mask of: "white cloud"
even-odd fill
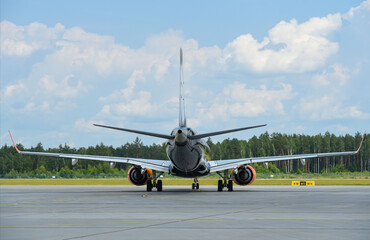
[[[300,73],[313,70],[324,65],[327,59],[332,55],[337,52],[339,47],[337,43],[331,41],[326,37],[341,27],[341,19],[340,14],[329,15],[327,17],[317,18],[311,18],[306,22],[299,24],[294,18],[289,22],[282,21],[269,31],[268,37],[264,38],[263,42],[258,42],[251,34],[242,35],[227,45],[224,51],[225,60],[237,64],[239,67],[248,69],[255,72],[294,73]],[[279,46],[275,50],[274,46]]]
[[[49,28],[45,25],[40,23],[34,22],[27,26],[18,26],[8,21],[5,20],[0,23],[0,33],[1,51],[1,55],[14,56],[28,56],[33,52],[40,49],[45,49],[49,48],[54,45],[54,42],[64,30],[64,26],[60,24],[56,24],[54,28]]]
[[[99,115],[101,116],[108,117],[112,115],[119,116],[137,116],[152,115],[157,110],[157,106],[151,102],[151,93],[144,91],[135,92],[135,87],[138,81],[145,81],[145,77],[142,70],[134,71],[127,81],[127,88],[122,89],[113,93],[106,97],[100,97],[99,100],[105,103]]]
[[[282,84],[282,89],[276,90],[268,90],[265,85],[260,86],[260,89],[247,89],[245,84],[237,83],[228,86],[224,91],[224,98],[229,104],[229,112],[234,116],[254,117],[263,114],[268,114],[272,113],[279,114],[284,114],[284,109],[282,100],[290,99],[292,96],[292,89],[291,85]]]
[[[23,83],[19,83],[19,84],[10,85],[6,86],[5,92],[4,93],[4,97],[11,97],[15,91],[16,92],[18,90],[23,89],[25,87]]]
[[[192,118],[188,121],[194,124],[199,124],[200,122],[219,121],[217,120],[226,121],[240,117],[245,117],[249,118],[252,117],[278,115],[284,114],[284,106],[283,101],[293,98],[292,86],[287,84],[282,84],[280,89],[268,89],[263,84],[259,89],[247,88],[246,84],[236,82],[226,87],[223,92],[216,97],[210,107],[200,107],[197,114],[196,113],[197,118]]]
[[[345,86],[350,76],[350,72],[349,69],[344,67],[339,64],[335,64],[330,67],[332,71],[327,71],[325,68],[321,74],[315,74],[313,77],[313,84],[319,87],[329,87],[333,89],[335,89],[339,86],[340,87]]]
[[[321,120],[342,119],[370,119],[370,114],[361,111],[357,105],[349,106],[343,106],[342,101],[335,96],[325,95],[321,97],[306,97],[302,98],[294,108],[303,118],[313,120],[317,120],[317,121]]]
[[[306,87],[306,95],[301,97],[297,104],[293,108],[293,110],[299,113],[301,118],[318,121],[324,120],[345,119],[370,119],[370,113],[361,110],[360,104],[353,104],[353,101],[348,102],[348,82],[353,79],[353,75],[357,74],[357,70],[352,70],[339,64],[332,64],[329,69],[325,69],[319,74],[313,74],[312,79]]]
[[[105,108],[106,110],[108,105],[110,113],[112,113],[116,115],[120,115],[137,116],[135,115],[144,116],[149,116],[156,112],[157,111],[157,107],[156,105],[151,103],[151,92],[139,91],[136,97],[130,101],[125,101],[121,103],[110,104],[104,106],[104,110]]]
[[[365,0],[367,1],[362,2],[359,6],[352,8],[346,13],[342,15],[343,19],[347,20],[351,20],[356,13],[361,11],[364,10],[366,11],[370,10],[370,0]]]
[[[78,27],[74,27],[70,29],[67,29],[64,33],[62,37],[63,40],[68,40],[66,41],[72,42],[76,44],[80,44],[82,45],[87,42],[91,44],[95,44],[98,48],[102,48],[100,47],[105,46],[108,48],[113,44],[114,44],[114,38],[110,36],[102,36],[97,34],[85,32],[82,28]]]
[[[15,110],[19,113],[20,112],[32,112],[37,111],[46,112],[50,112],[50,103],[48,101],[44,101],[39,104],[34,103],[36,102],[30,101],[32,102],[28,102],[22,109],[19,109]]]
[[[223,50],[216,46],[199,48],[197,40],[191,39],[184,39],[181,32],[172,30],[150,37],[142,48],[135,50],[123,45],[116,44],[113,37],[89,33],[78,27],[67,29],[59,23],[53,29],[39,23],[33,23],[27,26],[19,26],[7,21],[2,21],[2,54],[25,56],[39,49],[44,49],[57,46],[56,50],[46,57],[45,62],[41,62],[40,68],[64,70],[65,75],[74,73],[78,71],[90,71],[94,69],[99,75],[106,76],[114,72],[129,74],[137,70],[141,70],[152,75],[155,80],[161,80],[173,66],[178,65],[178,48],[181,46],[186,54],[184,65],[186,76],[190,78],[194,74],[200,71],[209,73],[224,70],[231,70],[234,66],[226,64],[231,62],[236,64],[242,69],[246,69],[255,72],[273,72],[292,73],[310,71],[322,66],[328,57],[338,51],[338,43],[330,42],[327,37],[333,32],[341,27],[341,19],[339,13],[321,18],[314,18],[299,24],[294,18],[289,22],[282,21],[269,31],[268,36],[263,41],[259,42],[250,34],[242,35],[231,42]]]
[[[86,121],[85,118],[82,118],[75,121],[74,125],[77,130],[78,128],[78,131],[90,132],[94,131],[99,130],[98,127],[97,127],[92,124],[104,124],[104,122],[103,121],[93,120]]]
[[[329,15],[323,18],[312,18],[307,22],[299,24],[293,19],[289,23],[281,22],[269,31],[269,37],[260,43],[250,35],[243,35],[233,41],[223,51],[217,46],[199,48],[197,40],[191,39],[184,39],[181,32],[171,30],[148,38],[144,46],[136,50],[120,44],[116,44],[113,37],[89,33],[78,27],[66,29],[59,23],[53,29],[39,23],[34,23],[27,26],[18,26],[6,21],[1,22],[5,27],[4,32],[10,32],[6,39],[14,39],[24,41],[27,45],[34,46],[31,51],[54,45],[58,47],[46,56],[43,61],[35,64],[26,82],[22,83],[25,89],[29,89],[27,94],[16,92],[25,100],[26,104],[32,102],[36,105],[40,104],[52,95],[61,99],[72,98],[87,92],[92,83],[102,77],[106,78],[114,74],[122,76],[130,76],[124,89],[115,91],[108,95],[99,98],[106,103],[102,110],[104,113],[133,114],[145,115],[150,107],[164,105],[152,102],[151,96],[147,90],[140,92],[136,91],[144,85],[137,86],[138,82],[150,86],[156,87],[156,82],[164,83],[164,79],[172,78],[177,75],[178,67],[178,50],[181,45],[185,54],[184,69],[186,78],[191,79],[193,75],[199,72],[212,75],[220,71],[229,71],[232,67],[222,60],[234,59],[240,66],[259,72],[263,71],[296,72],[311,70],[324,62],[329,55],[336,51],[337,45],[326,39],[327,35],[338,28],[341,24],[339,15]],[[246,102],[242,103],[237,102],[230,106],[234,115],[242,109],[250,109],[243,115],[256,116],[264,111],[265,107]],[[286,46],[279,50],[268,49],[268,46],[282,44]],[[7,53],[18,51],[16,46],[13,50],[9,45]],[[35,98],[34,94],[40,91],[39,87],[47,94],[39,94]],[[283,107],[279,105],[274,112],[280,112]],[[77,82],[71,83],[72,76],[76,76]],[[144,104],[142,108],[138,108],[136,104]],[[8,93],[17,91],[9,89]]]
[[[53,76],[48,75],[44,75],[40,80],[39,83],[39,87],[44,90],[44,94],[46,95],[50,95],[55,96],[61,98],[71,98],[75,97],[79,94],[85,92],[87,92],[87,88],[83,86],[82,82],[80,81],[79,80],[76,86],[72,86],[69,84],[69,80],[75,76],[72,73],[64,78],[60,81],[55,80]]]
[[[147,118],[153,125],[158,118],[167,125],[170,121],[177,125],[177,119],[178,103],[177,91],[179,63],[179,47],[183,47],[185,79],[188,111],[188,124],[192,127],[211,122],[217,124],[235,119],[241,119],[263,117],[283,117],[291,108],[291,101],[299,87],[295,79],[307,79],[307,75],[293,75],[289,73],[311,73],[315,92],[301,98],[294,109],[301,117],[314,120],[352,118],[368,119],[370,114],[362,112],[360,105],[345,103],[343,99],[339,99],[339,93],[349,81],[352,71],[340,64],[325,65],[329,57],[334,55],[340,47],[330,35],[341,28],[341,16],[336,14],[320,18],[313,18],[299,24],[294,18],[288,22],[282,21],[270,30],[265,38],[261,41],[256,40],[251,34],[242,35],[230,42],[225,49],[215,46],[200,47],[196,39],[186,39],[180,31],[171,30],[149,37],[143,46],[135,49],[116,43],[114,37],[90,33],[79,27],[65,28],[58,23],[54,28],[38,23],[34,23],[27,26],[19,26],[6,21],[2,21],[2,56],[27,56],[38,50],[49,49],[41,53],[45,58],[29,67],[30,71],[21,80],[15,79],[5,85],[2,95],[7,97],[7,105],[27,112],[36,111],[35,115],[43,112],[52,115],[64,109],[70,110],[74,105],[73,114],[79,113],[84,116],[93,116],[88,119],[77,117],[65,124],[83,131],[90,131],[91,119],[110,121],[134,121],[141,124]],[[244,84],[248,71],[257,77],[248,85]],[[287,82],[292,84],[282,84],[276,88],[270,87],[272,83]],[[269,78],[263,75],[267,74],[276,74]],[[305,94],[303,90],[298,94]]]
[[[109,103],[104,105],[100,111],[97,116],[104,119],[124,119],[129,117],[134,118],[143,117],[147,120],[162,116],[167,110],[162,103],[156,101],[152,99],[152,93],[144,91],[140,91],[134,95],[136,96],[129,100],[125,100],[122,95],[122,101]]]
[[[114,38],[110,36],[102,36],[97,34],[89,33],[78,27],[74,27],[65,31],[62,37],[56,44],[60,49],[48,57],[54,62],[57,62],[62,64],[70,70],[80,70],[86,68],[94,69],[99,75],[108,75],[116,68],[120,68],[119,64],[127,64],[132,51],[127,47],[120,45],[114,44]]]

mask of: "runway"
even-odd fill
[[[145,187],[129,186],[0,186],[0,239],[108,239],[238,239],[370,239],[370,186],[257,186],[235,187],[234,192],[216,192],[216,186],[201,186],[199,191],[190,190],[190,186],[166,186],[164,181],[163,192],[145,192]]]

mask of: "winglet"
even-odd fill
[[[366,135],[366,130],[365,132],[362,139],[360,144],[356,152],[355,151],[355,155],[356,153],[357,155],[360,150],[363,142]]]
[[[21,153],[19,149],[17,147],[15,143],[11,133],[9,129],[8,131],[9,133],[14,146],[18,153]]]

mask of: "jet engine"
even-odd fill
[[[153,174],[151,169],[144,169],[140,167],[131,167],[128,172],[128,178],[131,183],[138,186],[145,185],[150,178],[151,180]]]
[[[240,166],[238,167],[236,173],[234,169],[232,172],[233,176],[233,180],[236,184],[241,185],[245,185],[252,184],[254,181],[256,177],[256,173],[254,169],[254,168],[249,165],[245,166]]]

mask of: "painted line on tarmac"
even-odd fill
[[[79,223],[49,224],[27,225],[2,226],[0,228],[20,228],[55,227],[71,226],[78,227],[88,226],[103,225],[113,225],[136,224],[160,223],[167,223],[190,222],[220,222],[243,221],[270,221],[293,220],[341,220],[339,219],[346,220],[370,220],[370,216],[351,216],[347,217],[310,217],[288,218],[250,218],[228,219],[223,218],[217,219],[194,219],[184,220],[178,219],[180,220],[163,221],[159,220],[153,221],[134,221],[112,222],[101,222]]]
[[[144,198],[151,199],[161,200],[172,201],[185,202],[189,202],[206,203],[210,203],[206,201],[193,200],[185,199],[168,198],[158,197],[157,197],[150,195],[145,194],[141,196]]]
[[[51,203],[55,203],[70,202],[88,200],[100,199],[111,198],[116,198],[127,197],[131,197],[138,196],[137,194],[133,194],[131,195],[113,196],[92,197],[88,197],[71,199],[56,200],[46,201],[27,202],[23,202],[5,203],[1,203],[0,206],[9,206],[26,205],[38,204]]]

